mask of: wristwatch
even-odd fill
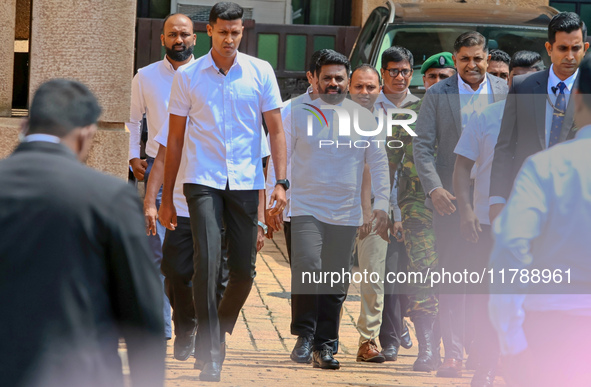
[[[258,221],[258,226],[260,226],[263,230],[264,234],[267,234],[268,232],[268,226],[264,223],[260,221]]]
[[[290,186],[290,183],[288,179],[279,179],[278,181],[277,179],[275,186],[279,184],[281,184],[284,188],[284,190],[288,190]]]

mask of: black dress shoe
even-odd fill
[[[299,336],[293,349],[290,356],[291,360],[297,363],[310,363],[312,359],[312,346],[313,336]]]
[[[216,362],[210,362],[205,364],[199,376],[200,381],[204,381],[219,382],[221,373],[221,364]]]
[[[404,325],[404,329],[402,335],[400,339],[400,344],[403,348],[408,349],[410,349],[413,345],[413,343],[411,339],[408,327],[406,321],[402,324]]]
[[[195,340],[195,334],[190,334],[188,335],[180,335],[175,337],[174,346],[174,358],[181,361],[186,361],[190,357],[194,350]]]
[[[333,369],[335,370],[340,368],[340,364],[333,356],[333,352],[331,347],[324,345],[321,350],[315,350],[313,353],[313,368],[329,369]]]
[[[494,369],[484,369],[478,368],[475,373],[471,381],[471,387],[491,387],[494,385],[494,381],[496,373]]]
[[[398,349],[394,344],[391,344],[384,346],[381,352],[384,356],[386,361],[397,361]]]
[[[220,349],[221,359],[221,363],[219,364],[223,365],[226,355],[226,343],[222,341]],[[194,365],[194,369],[201,370],[203,370],[205,365],[205,361],[196,358]]]

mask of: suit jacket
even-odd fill
[[[149,250],[140,201],[133,188],[121,180],[104,175],[81,164],[65,145],[45,142],[30,142],[19,145],[12,155],[0,162],[0,279],[0,308],[4,316],[0,319],[0,331],[4,333],[3,343],[0,347],[0,371],[3,386],[123,386],[122,366],[118,355],[119,337],[125,338],[133,386],[162,386],[164,377],[164,345],[161,284]]]
[[[545,122],[548,80],[550,69],[540,72],[514,77],[511,89],[507,99],[493,161],[491,176],[490,196],[499,196],[507,199],[511,191],[516,175],[527,157],[546,148],[545,134],[546,126]],[[574,134],[574,98],[569,98],[569,100],[559,139],[560,143]]]
[[[454,150],[462,131],[460,96],[458,86],[458,76],[457,74],[434,85],[427,90],[417,119],[416,130],[417,136],[413,140],[414,155],[415,165],[425,193],[429,194],[434,188],[442,187],[453,194],[452,179],[456,156]],[[508,91],[507,82],[490,74],[486,74],[487,79],[490,83],[493,94],[494,102],[505,99]],[[426,205],[432,209],[431,199],[427,197]]]

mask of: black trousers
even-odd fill
[[[288,260],[291,266],[291,222],[288,222],[284,221],[283,224],[283,229],[285,238],[287,253],[288,251]]]
[[[194,246],[193,298],[199,326],[195,356],[205,362],[221,360],[220,345],[226,332],[231,334],[242,307],[249,295],[255,274],[257,227],[258,190],[221,190],[197,184],[184,184],[184,193],[188,203]],[[224,294],[218,306],[217,298],[218,290],[218,279],[222,258],[222,236],[224,223],[226,227],[226,235],[228,247],[228,258],[229,280]]]
[[[403,322],[406,297],[395,283],[390,283],[386,282],[384,286],[384,303],[382,315],[382,323],[380,329],[379,338],[381,346],[393,345],[398,348],[400,347],[400,339],[404,330]],[[399,271],[406,271],[406,261],[407,259],[405,246],[403,242],[398,242],[394,236],[390,236],[390,243],[388,246],[386,257],[386,273],[391,272],[396,273]]]
[[[192,236],[189,217],[178,217],[177,218],[177,226],[175,230],[166,230],[163,246],[163,257],[161,269],[165,277],[165,289],[173,310],[173,319],[176,336],[190,335],[196,326],[196,318],[193,300],[192,279],[194,271],[193,266],[193,259],[194,253]],[[222,234],[222,264],[218,279],[216,298],[219,305],[228,282],[227,247],[224,234]]]
[[[489,284],[486,278],[482,284],[475,287],[470,287],[466,296],[466,321],[465,344],[469,351],[470,356],[475,355],[480,367],[486,369],[492,369],[497,365],[500,354],[499,344],[496,333],[490,321],[488,310],[489,296]],[[493,239],[491,233],[491,226],[487,225],[481,225],[483,232],[479,234],[479,242],[473,245],[468,257],[471,265],[470,270],[481,273],[483,269],[488,267],[489,258],[493,245]]]
[[[350,259],[354,244],[357,227],[332,225],[319,221],[311,216],[296,216],[291,218],[292,243],[293,243],[291,268],[292,272],[292,316],[291,333],[297,335],[314,335],[314,343],[315,349],[320,349],[324,345],[329,345],[332,349],[338,338],[338,333],[341,307],[346,297],[346,291],[347,287],[344,280],[332,285],[329,276],[325,281],[323,273],[341,273],[351,271]],[[303,281],[302,273],[316,274],[316,278],[322,277],[322,281]],[[315,327],[315,330],[309,331],[310,327]]]
[[[463,282],[458,284],[439,285],[439,321],[445,352],[445,358],[451,358],[459,360],[463,359],[465,323],[466,317],[466,286]],[[466,269],[470,270],[469,253],[474,247],[462,237],[460,229],[460,217],[458,211],[441,217],[435,210],[433,214],[434,220],[433,224],[436,240],[436,249],[438,256],[440,269],[449,272],[462,272]]]

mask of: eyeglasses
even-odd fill
[[[397,69],[385,69],[385,71],[387,71],[392,78],[396,78],[400,73],[404,78],[408,78],[411,75],[412,71],[411,69],[405,69],[401,70]]]

